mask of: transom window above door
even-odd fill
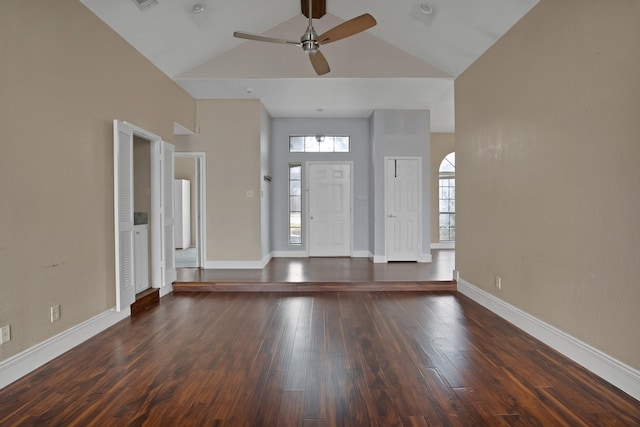
[[[289,152],[315,152],[328,153],[332,152],[339,153],[345,153],[350,152],[350,136],[337,136],[315,135],[306,135],[304,136],[290,136],[289,141]]]

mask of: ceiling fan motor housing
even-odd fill
[[[319,43],[317,41],[317,34],[311,25],[309,26],[303,35],[300,40],[302,47],[304,51],[310,54],[314,54],[318,51],[319,47]]]

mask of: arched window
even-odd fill
[[[455,151],[448,154],[440,164],[439,173],[439,241],[455,241]]]

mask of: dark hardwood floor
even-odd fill
[[[346,426],[640,426],[640,403],[568,360],[462,295],[402,292],[321,292],[310,294],[264,293],[189,293],[168,295],[156,306],[118,324],[0,391],[0,426],[34,425],[59,426]]]

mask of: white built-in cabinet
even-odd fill
[[[176,179],[175,182],[175,244],[177,249],[186,249],[190,247],[191,236],[190,217],[190,180]]]
[[[145,290],[149,287],[149,267],[148,232],[148,225],[146,224],[134,226],[134,255],[133,259],[134,265],[134,278],[135,292],[138,293]]]

